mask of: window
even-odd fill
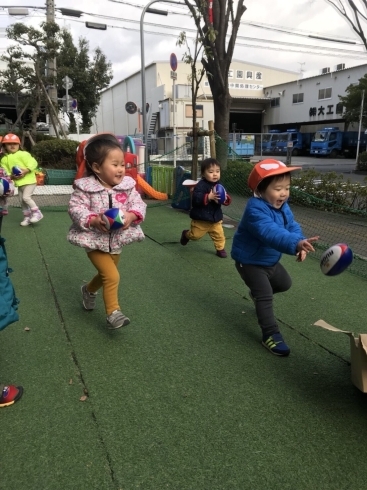
[[[193,116],[193,114],[192,105],[185,105],[185,117],[190,118],[194,117]],[[196,117],[199,118],[203,118],[203,105],[196,105]]]
[[[262,80],[262,72],[257,71],[255,75],[256,80]]]
[[[246,71],[246,79],[251,79],[252,81],[253,77],[253,72],[251,71]]]
[[[342,115],[343,113],[343,105],[342,103],[338,103],[336,106],[336,114]]]
[[[293,104],[303,103],[304,99],[304,94],[302,93],[298,93],[300,94],[293,94]]]
[[[320,89],[319,91],[318,100],[328,99],[331,98],[332,94],[332,88],[327,88],[323,89]]]
[[[278,98],[273,98],[271,101],[271,107],[276,107],[280,106],[280,97],[276,97]]]
[[[236,78],[238,79],[242,79],[244,78],[244,74],[243,70],[237,70],[236,73]]]
[[[234,71],[230,69],[228,72],[228,78],[233,78],[234,74]]]

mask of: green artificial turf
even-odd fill
[[[366,281],[347,272],[331,279],[322,275],[317,261],[310,257],[300,265],[291,256],[282,259],[293,279],[293,288],[275,299],[275,310],[281,329],[292,351],[288,359],[273,356],[260,345],[261,336],[253,305],[231,259],[217,258],[210,238],[180,246],[179,237],[190,221],[187,214],[162,205],[149,209],[144,227],[146,241],[124,248],[120,263],[120,298],[122,311],[131,318],[130,326],[113,332],[105,330],[105,314],[100,294],[94,312],[86,312],[81,308],[80,285],[95,273],[84,251],[68,244],[65,237],[70,223],[67,213],[47,212],[39,224],[26,228],[19,228],[17,210],[12,211],[3,227],[17,295],[21,298],[20,321],[1,332],[0,364],[2,381],[22,383],[26,389],[22,401],[2,411],[2,467],[13,469],[7,477],[6,489],[120,489],[229,490],[238,489],[357,490],[365,488],[364,466],[366,459],[366,397],[350,383],[349,341],[345,335],[323,331],[312,324],[320,318],[340,328],[365,333]],[[229,253],[234,229],[226,229],[227,249]],[[79,401],[85,390],[89,393],[86,402]]]

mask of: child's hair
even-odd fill
[[[219,166],[220,168],[220,164],[216,159],[212,158],[208,158],[204,160],[203,160],[201,164],[201,175],[203,175],[206,170],[213,166]]]
[[[276,182],[284,180],[287,175],[291,180],[291,172],[284,172],[286,173],[270,176],[265,178],[258,184],[257,189],[257,190],[260,194],[266,191],[271,182],[275,181]]]
[[[101,139],[92,142],[88,145],[86,145],[85,149],[86,171],[87,176],[95,175],[92,169],[92,164],[95,163],[100,167],[102,165],[110,151],[116,149],[121,149],[120,145],[117,141],[115,142],[108,139]]]

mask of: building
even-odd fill
[[[270,106],[271,97],[264,94],[264,87],[296,81],[299,74],[295,72],[233,60],[228,75],[229,90],[233,98],[230,117],[230,126],[236,125],[236,131],[258,133],[262,131],[265,109]],[[141,73],[139,71],[103,91],[93,132],[110,131],[118,135],[142,135],[142,110]],[[155,139],[157,153],[163,153],[173,150],[173,83],[169,61],[153,62],[145,68],[148,140],[152,147]],[[191,85],[189,81],[190,65],[178,63],[177,78],[175,82],[175,99],[176,105],[175,122],[177,138],[176,145],[184,144],[185,133],[192,129],[192,116]],[[204,78],[199,91],[196,109],[197,120],[201,126],[207,128],[207,122],[214,119],[213,102],[208,80]]]
[[[355,84],[367,73],[367,64],[346,68],[344,64],[340,64],[332,68],[330,67],[323,68],[318,75],[285,83],[266,85],[264,92],[264,96],[271,99],[264,115],[264,132],[271,130],[278,130],[285,131],[289,129],[296,129],[302,132],[313,133],[326,126],[338,127],[342,131],[346,130],[343,114],[345,112],[338,96],[345,96],[348,85]],[[355,125],[348,128],[350,130],[355,130],[359,128]]]

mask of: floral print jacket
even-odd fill
[[[135,188],[135,181],[130,177],[125,176],[120,184],[111,189],[107,189],[93,176],[89,176],[75,181],[74,186],[74,190],[71,196],[69,204],[69,214],[73,222],[67,236],[68,241],[72,244],[87,249],[87,251],[98,250],[109,253],[120,253],[123,246],[144,239],[144,234],[139,224],[145,219],[146,205]],[[138,220],[134,221],[128,229],[124,230],[120,229],[107,232],[102,232],[88,225],[92,217],[100,214],[113,207],[117,207],[123,211],[132,212],[138,216]]]

